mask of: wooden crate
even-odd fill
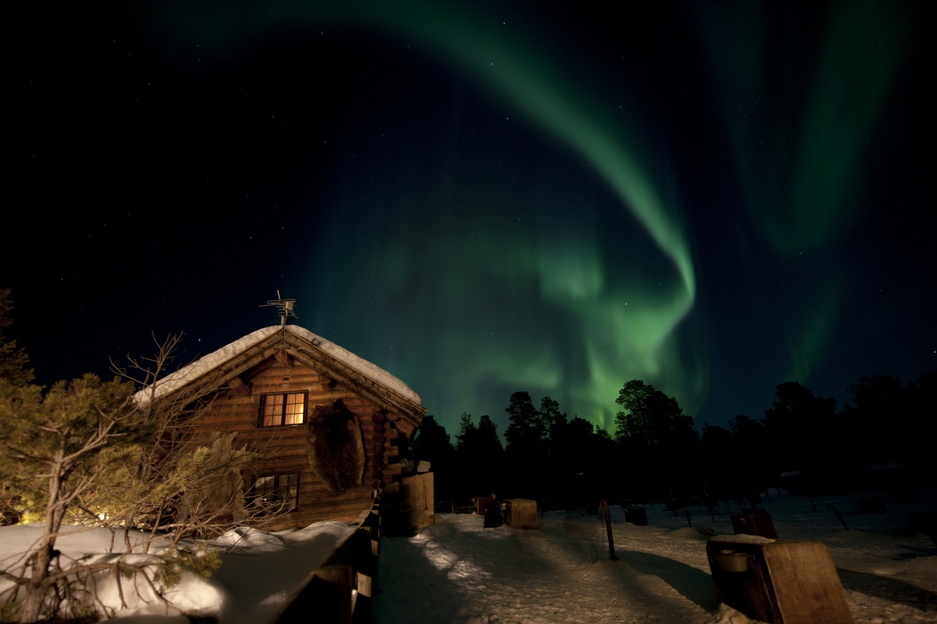
[[[434,492],[434,473],[428,472],[404,477],[401,484],[401,493],[405,506],[410,509],[408,516],[409,528],[417,531],[427,526],[433,525],[435,521]]]
[[[817,542],[789,541],[768,539],[761,536],[743,535],[712,537],[707,544],[707,554],[713,578],[720,601],[753,619],[774,624],[854,624],[838,574],[826,546]]]
[[[484,517],[493,499],[489,496],[480,497],[475,498],[475,503],[474,514]]]
[[[536,501],[527,499],[511,499],[506,501],[507,505],[507,516],[504,523],[514,529],[538,529],[537,507]]]
[[[772,539],[779,539],[771,516],[766,511],[759,509],[749,509],[733,515],[731,518],[733,528],[736,534],[741,534],[756,535]]]

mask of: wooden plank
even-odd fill
[[[852,624],[853,620],[835,567],[825,545],[815,542],[778,542],[764,548],[763,558],[774,593],[773,603],[779,614],[778,621],[787,623],[816,622]]]

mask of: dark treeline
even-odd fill
[[[931,424],[937,415],[937,368],[906,384],[894,376],[868,376],[847,388],[851,402],[837,412],[835,399],[818,397],[797,381],[776,385],[775,398],[760,420],[739,414],[725,427],[704,423],[700,430],[674,399],[639,379],[626,382],[619,393],[613,434],[578,416],[569,417],[551,397],[543,397],[537,407],[528,392],[514,392],[506,409],[510,422],[501,437],[491,417],[484,414],[476,423],[471,415],[463,413],[455,439],[429,414],[409,444],[410,459],[429,461],[434,472],[436,501],[467,503],[471,498],[496,493],[501,498],[531,498],[550,508],[595,505],[599,499],[667,502],[673,505],[744,498],[750,493],[781,485],[804,488],[881,487],[909,491],[920,485],[935,485]],[[26,352],[6,336],[13,307],[9,289],[0,289],[0,378],[13,386],[29,385],[35,377]],[[885,469],[897,463],[911,470]]]
[[[937,369],[907,384],[890,375],[864,377],[848,388],[851,402],[838,411],[835,399],[818,397],[799,382],[777,384],[775,398],[759,420],[741,414],[731,419],[726,427],[705,423],[698,429],[676,400],[639,379],[626,382],[618,394],[614,434],[577,416],[569,417],[551,397],[543,397],[537,407],[528,392],[514,392],[506,409],[509,421],[502,440],[491,417],[483,414],[477,422],[465,412],[453,438],[431,414],[426,416],[410,445],[411,458],[430,462],[435,478],[436,499],[444,510],[451,502],[466,504],[474,497],[497,493],[500,498],[534,498],[545,508],[589,507],[600,500],[662,502],[675,506],[741,499],[774,486],[809,489],[818,493],[833,488],[886,488],[910,491],[923,479],[932,484],[934,477],[933,444],[926,434],[937,411]]]

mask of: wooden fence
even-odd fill
[[[324,564],[311,572],[281,611],[271,620],[269,624],[367,624],[371,622],[373,596],[377,589],[381,526],[380,495],[375,497],[371,510],[362,513],[353,524],[357,527],[332,553]]]

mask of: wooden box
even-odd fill
[[[826,546],[817,542],[785,541],[768,539],[761,536],[743,535],[712,537],[707,544],[707,554],[718,597],[721,601],[752,619],[773,624],[855,624],[840,580]]]
[[[507,501],[507,514],[505,523],[513,529],[538,529],[537,507],[536,501],[527,499],[511,499]]]
[[[475,500],[475,514],[481,516],[485,516],[486,512],[492,501],[491,496],[486,496],[484,497],[477,497]]]
[[[733,515],[731,518],[733,528],[736,534],[741,534],[756,535],[776,540],[778,536],[772,518],[766,511],[759,509],[749,509]]]
[[[434,490],[434,473],[428,472],[402,478],[401,494],[405,505],[409,508],[408,520],[410,529],[419,530],[435,523]]]

